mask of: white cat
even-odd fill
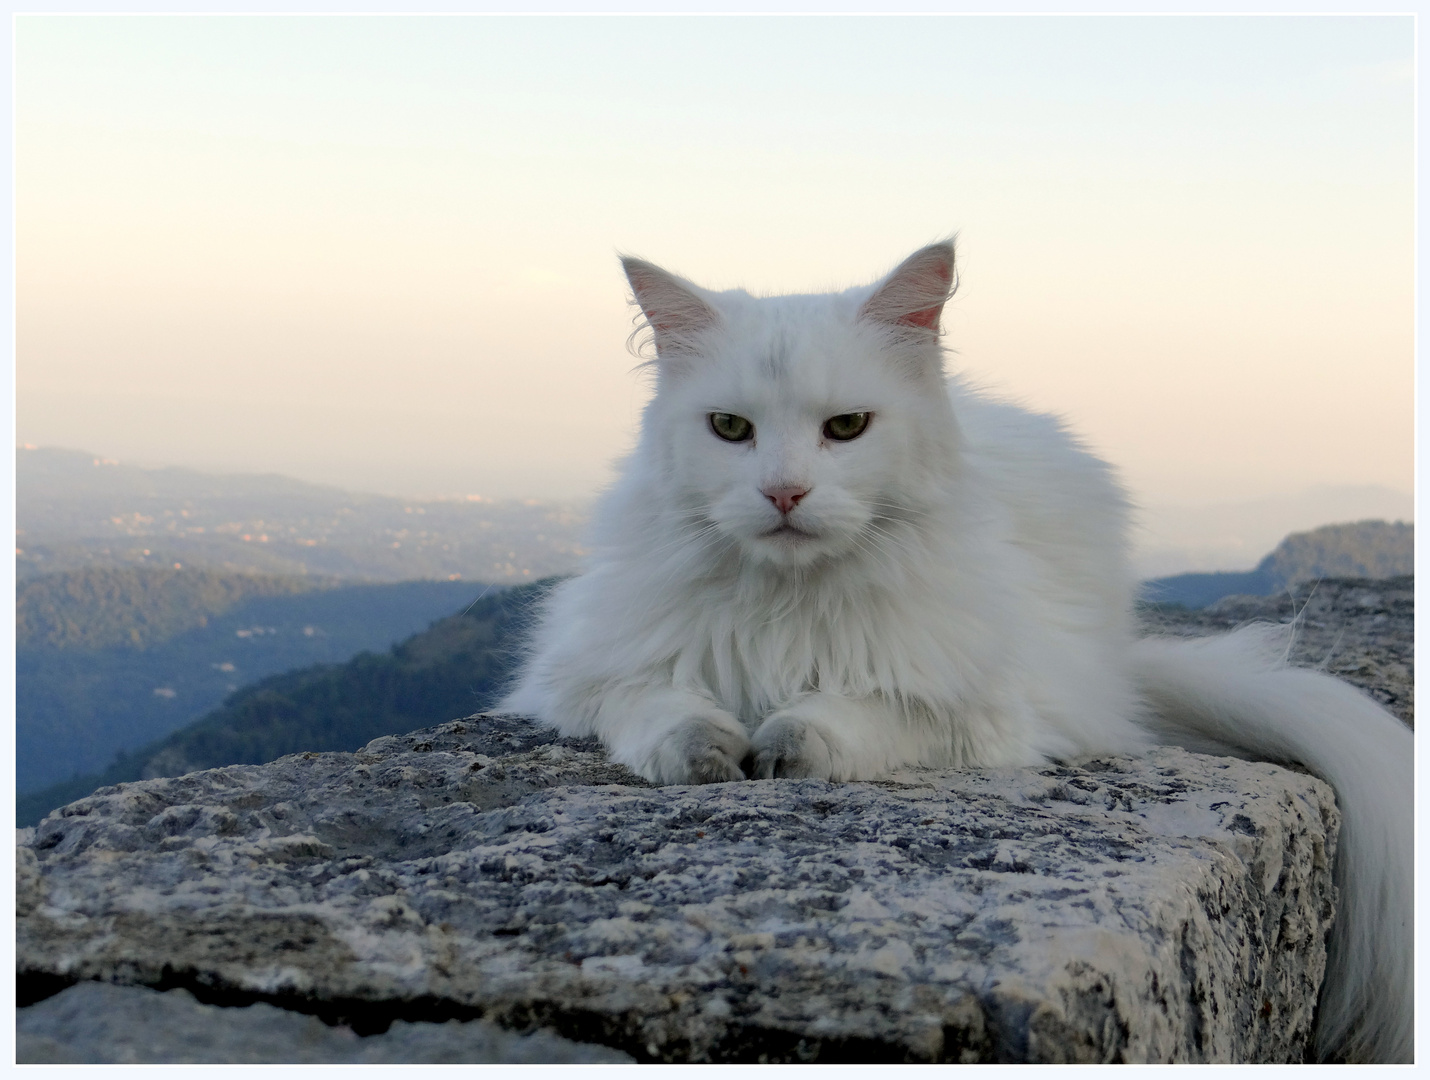
[[[658,783],[700,783],[786,776],[863,780],[899,766],[1030,765],[1169,742],[1204,751],[1302,763],[1335,785],[1344,818],[1336,876],[1341,900],[1318,1022],[1319,1055],[1405,1062],[1412,1059],[1412,736],[1403,724],[1346,683],[1280,663],[1271,634],[1255,629],[1204,641],[1136,640],[1127,545],[1128,503],[1105,465],[1082,449],[1057,420],[979,397],[945,373],[938,337],[942,307],[956,286],[952,241],[922,248],[876,285],[836,294],[758,298],[741,291],[709,292],[639,259],[623,260],[636,299],[655,337],[657,389],[644,414],[640,442],[596,514],[587,571],[557,586],[546,603],[524,673],[503,707],[604,742],[614,758]]]

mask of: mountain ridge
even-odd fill
[[[1368,520],[1327,525],[1288,535],[1250,571],[1225,571],[1181,574],[1147,580],[1141,586],[1141,598],[1147,602],[1202,608],[1230,595],[1268,596],[1297,582],[1327,577],[1381,579],[1414,573],[1414,523]]]

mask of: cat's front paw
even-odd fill
[[[753,778],[766,779],[778,777],[832,779],[838,778],[837,751],[832,736],[814,720],[789,713],[778,713],[769,717],[756,732],[752,740]]]
[[[750,750],[750,743],[745,730],[734,717],[720,712],[688,717],[674,726],[655,749],[650,768],[641,770],[651,779],[661,784],[701,784],[745,780],[740,764]]]

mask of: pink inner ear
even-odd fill
[[[909,313],[900,318],[899,322],[928,329],[935,329],[938,324],[943,305],[939,305],[919,311]]]
[[[656,307],[642,303],[641,308],[652,328],[658,331],[668,331],[672,329],[676,321],[670,314],[661,315]],[[659,287],[660,280],[644,273],[628,269],[628,278],[636,294],[647,293]]]
[[[941,315],[953,278],[951,251],[939,244],[918,253],[906,260],[868,303],[864,311],[879,319],[881,308],[889,314],[883,317],[896,324],[937,332]],[[911,310],[899,310],[907,303],[927,302],[936,297],[936,302]]]
[[[900,321],[928,329],[937,329],[944,301],[940,301],[937,305],[918,311],[909,313]],[[946,293],[951,283],[951,266],[941,259],[926,268],[925,272],[936,281],[940,292]]]

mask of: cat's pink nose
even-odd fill
[[[761,489],[763,494],[771,501],[782,514],[788,514],[809,492],[810,488],[796,487],[773,487]]]

